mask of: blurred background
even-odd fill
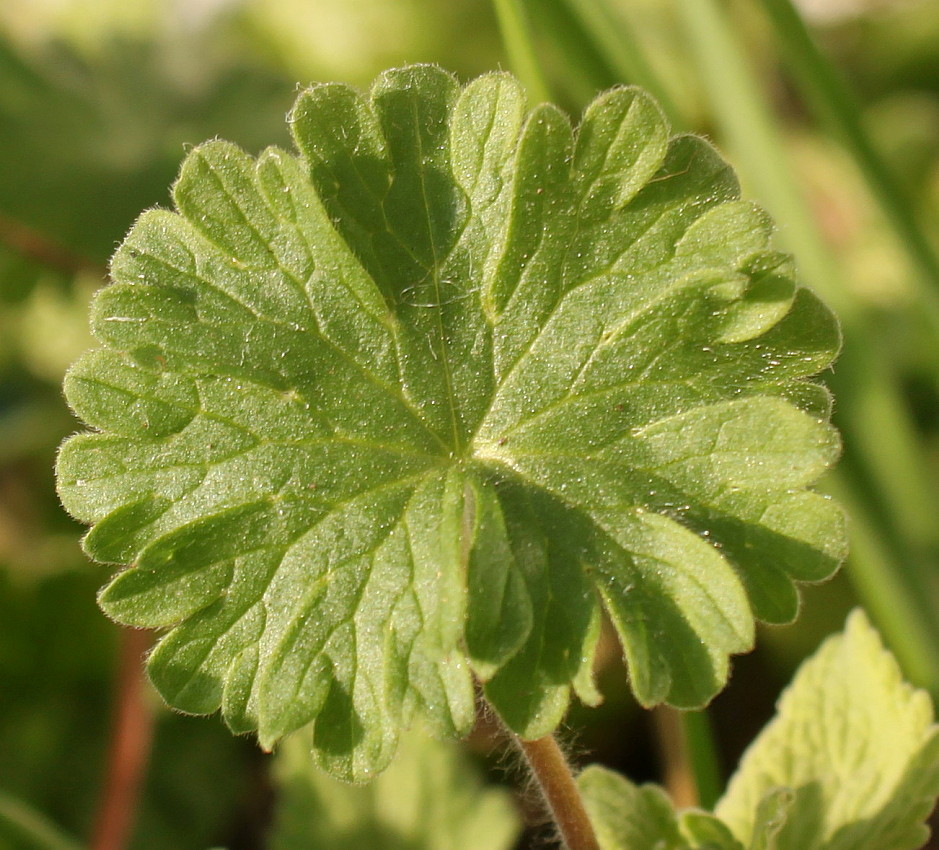
[[[801,0],[798,18],[788,0],[184,0],[4,0],[0,5],[0,847],[68,847],[68,834],[83,844],[94,831],[117,727],[129,724],[141,755],[152,732],[131,848],[262,848],[275,797],[268,762],[251,741],[231,737],[217,718],[187,718],[165,711],[151,692],[133,693],[134,674],[119,676],[122,656],[136,670],[142,640],[124,635],[95,608],[95,592],[109,574],[81,555],[81,528],[66,517],[56,501],[52,470],[57,445],[76,427],[59,389],[66,366],[91,343],[86,327],[87,299],[105,281],[107,260],[141,209],[169,203],[168,190],[187,147],[213,136],[234,140],[254,154],[267,144],[288,144],[284,118],[299,86],[325,79],[365,86],[383,68],[411,62],[437,62],[465,79],[494,68],[515,69],[533,91],[577,114],[598,91],[620,82],[643,84],[660,98],[675,128],[707,134],[737,167],[747,191],[775,214],[781,246],[796,253],[803,276],[842,316],[846,350],[827,380],[837,397],[836,419],[845,436],[845,459],[824,486],[846,504],[852,521],[852,560],[836,580],[803,590],[804,609],[795,627],[763,629],[756,652],[736,660],[732,683],[708,711],[724,776],[768,716],[797,663],[861,601],[914,681],[939,696],[939,4],[932,0]],[[578,755],[622,769],[634,780],[664,780],[676,764],[657,742],[674,717],[651,717],[631,704],[617,652],[610,647],[599,675],[606,702],[598,711],[574,710],[569,722]],[[473,740],[482,758],[488,752],[485,728]],[[504,772],[483,759],[493,781],[505,782]],[[517,846],[538,838],[530,828]]]

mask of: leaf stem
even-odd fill
[[[529,742],[515,736],[517,744],[524,756],[550,810],[561,837],[568,850],[601,850],[590,822],[570,765],[553,735],[549,735]]]
[[[127,845],[134,822],[136,809],[150,752],[153,726],[153,714],[145,696],[142,657],[151,645],[152,635],[145,631],[126,628],[121,630],[114,713],[104,786],[90,844],[91,850],[121,850]]]
[[[697,791],[698,805],[709,811],[713,809],[723,790],[723,782],[719,762],[717,744],[707,711],[703,709],[695,711],[680,711],[680,720],[689,760],[690,768]]]
[[[663,783],[673,802],[680,808],[699,806],[710,811],[720,797],[723,785],[714,734],[706,711],[681,711],[666,705],[661,705],[651,711],[662,762]]]
[[[662,782],[675,807],[686,808],[698,806],[700,802],[696,779],[693,772],[687,739],[679,711],[666,705],[659,705],[651,711],[651,718],[654,728],[657,747],[661,761]]]
[[[697,807],[711,810],[721,795],[723,786],[716,743],[706,710],[691,711],[674,709],[664,704],[655,708],[651,713],[663,767],[663,782],[675,805],[680,808]]]

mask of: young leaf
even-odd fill
[[[655,785],[636,786],[623,776],[600,766],[590,766],[581,773],[577,782],[601,850],[646,850],[653,847],[662,850],[688,850],[689,845],[682,837],[674,807],[663,790]]]
[[[807,489],[839,453],[826,391],[807,379],[830,364],[840,341],[835,320],[812,294],[794,284],[790,262],[770,248],[766,214],[742,200],[732,171],[702,139],[670,136],[658,107],[638,89],[613,89],[588,107],[577,133],[553,106],[530,107],[509,75],[487,75],[462,88],[441,69],[419,66],[385,72],[366,97],[343,85],[319,85],[301,94],[290,117],[299,157],[273,148],[254,159],[226,142],[210,142],[190,152],[173,192],[176,210],[143,213],[112,262],[113,282],[95,298],[92,326],[103,347],[79,360],[66,379],[68,401],[96,433],[75,436],[62,449],[57,470],[62,501],[77,518],[94,525],[85,547],[98,560],[133,564],[100,595],[104,611],[128,624],[171,629],[150,658],[151,677],[169,702],[187,712],[221,711],[234,731],[257,730],[264,746],[313,720],[316,759],[345,778],[366,779],[388,764],[400,729],[419,711],[441,732],[464,733],[474,716],[473,675],[511,728],[532,739],[553,730],[575,690],[587,703],[599,700],[589,674],[603,604],[618,629],[639,701],[699,707],[723,687],[731,654],[751,647],[754,617],[788,622],[799,605],[793,582],[826,578],[843,556],[842,518],[836,506]]]
[[[777,837],[788,815],[793,795],[789,789],[781,788],[768,793],[759,804],[754,816],[753,829],[749,842],[746,846],[739,842],[726,824],[713,814],[693,809],[682,812],[679,817],[681,831],[693,848],[703,850],[778,850]]]
[[[933,725],[933,709],[928,695],[904,683],[898,666],[862,612],[852,613],[843,634],[830,638],[801,669],[780,701],[778,715],[750,747],[716,812],[745,846],[783,850],[912,850],[925,844],[929,833],[923,823],[939,796],[939,727]],[[760,844],[755,834],[775,820],[772,839]]]
[[[778,714],[752,745],[714,814],[693,810],[676,813],[662,790],[653,785],[638,788],[621,776],[596,766],[586,769],[577,780],[602,850],[635,850],[653,846],[669,850],[911,850],[922,846],[929,836],[924,823],[939,794],[939,728],[934,723],[929,695],[904,683],[899,668],[862,612],[852,613],[844,633],[829,639],[802,667],[781,700]]]
[[[577,783],[596,834],[601,850],[731,850],[744,850],[724,824],[710,814],[697,810],[690,810],[678,815],[663,789],[655,785],[636,786],[623,776],[599,766],[590,766],[578,778]]]
[[[273,776],[278,786],[277,807],[270,843],[271,850],[344,850],[355,847],[379,850],[507,850],[514,845],[522,824],[505,789],[484,786],[463,752],[452,742],[439,742],[415,731],[403,736],[396,762],[380,777],[367,787],[349,786],[314,769],[309,756],[312,739],[306,729],[288,737],[277,752]]]

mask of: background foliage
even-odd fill
[[[299,83],[335,79],[363,86],[385,67],[415,61],[439,62],[465,79],[496,67],[512,67],[576,115],[598,90],[620,81],[644,84],[664,102],[676,127],[706,133],[738,168],[747,191],[775,214],[783,247],[798,254],[803,277],[842,315],[846,350],[828,380],[838,399],[836,419],[845,436],[845,459],[827,483],[852,514],[852,559],[834,582],[803,590],[804,610],[796,627],[764,630],[754,654],[737,660],[732,684],[710,709],[726,768],[766,719],[781,684],[822,635],[839,628],[854,601],[864,602],[912,681],[939,695],[939,523],[935,521],[939,475],[939,37],[939,12],[933,2],[805,2],[811,32],[824,57],[820,66],[779,0],[561,0],[537,5],[530,34],[501,41],[497,16],[524,9],[519,3],[415,0],[216,0],[198,3],[167,0],[7,0],[0,13],[0,804],[31,807],[73,836],[89,834],[104,768],[119,631],[97,611],[93,595],[108,576],[78,550],[79,527],[62,515],[52,488],[52,462],[58,442],[76,428],[58,390],[65,367],[87,346],[87,300],[102,280],[107,259],[141,209],[164,204],[186,146],[219,135],[251,150],[287,141],[283,118]],[[157,717],[154,747],[133,847],[258,847],[271,818],[268,762],[249,741],[232,738],[217,720],[186,718],[161,711],[152,697]],[[643,714],[629,701],[617,652],[608,644],[599,678],[607,703],[569,718],[585,756],[623,770],[635,781],[662,778]],[[470,743],[481,754],[488,750],[484,727]],[[840,96],[842,85],[854,92],[857,111]]]

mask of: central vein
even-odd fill
[[[463,449],[456,409],[452,374],[449,360],[446,336],[443,320],[443,299],[440,273],[442,259],[439,254],[425,179],[425,173],[421,172],[419,183],[424,210],[427,223],[429,244],[432,254],[432,278],[434,290],[434,308],[436,316],[437,346],[440,361],[442,366],[450,415],[453,451],[453,455],[459,455]],[[424,162],[423,140],[419,131],[416,135],[418,162]],[[415,126],[418,126],[419,117],[416,104],[413,104]]]

